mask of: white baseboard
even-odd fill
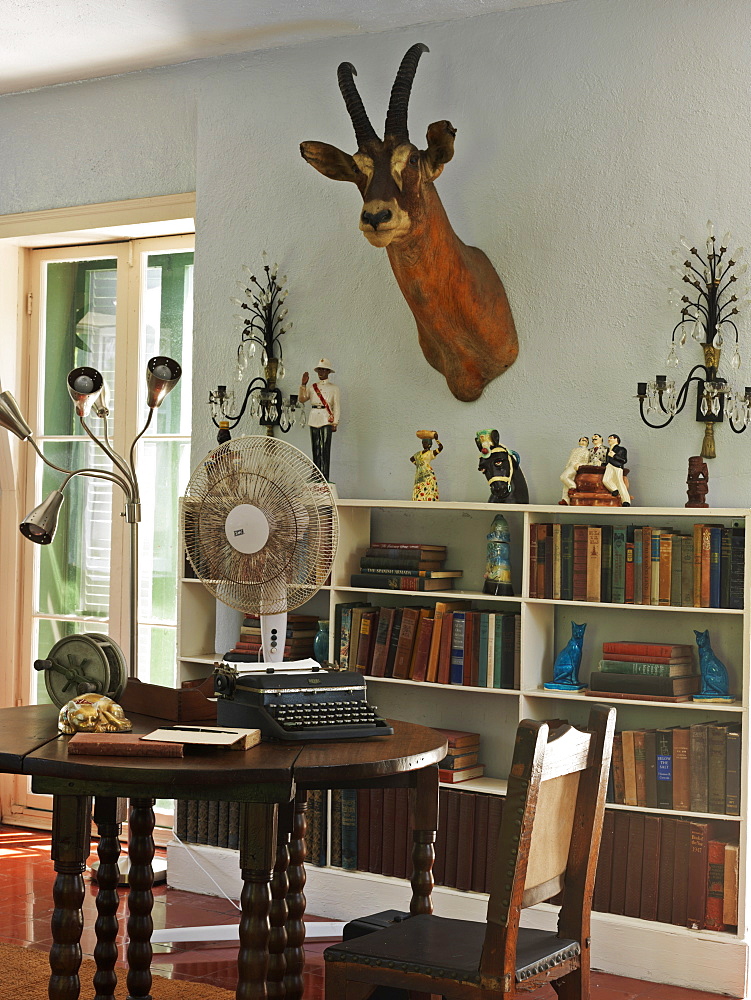
[[[598,970],[627,977],[723,994],[740,998],[746,996],[748,945],[731,935],[705,931],[694,931],[674,926],[595,912],[592,916],[592,967]],[[308,866],[305,891],[308,911],[318,916],[347,921],[366,914],[387,909],[409,909],[410,888],[405,881],[362,872],[346,872],[339,869]],[[238,899],[242,886],[237,852],[220,848],[190,845],[190,850],[231,899]],[[168,882],[171,887],[212,895],[220,892],[181,844],[173,843],[168,846]],[[436,886],[432,895],[436,915],[481,921],[485,920],[488,896]],[[554,929],[556,924],[556,908],[544,905],[524,911],[523,926]]]

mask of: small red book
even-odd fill
[[[138,756],[183,757],[183,743],[178,743],[143,740],[140,735],[131,733],[75,733],[69,740],[67,746],[68,754],[108,756]]]

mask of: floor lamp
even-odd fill
[[[73,369],[67,377],[67,388],[80,423],[87,436],[100,448],[113,464],[113,472],[84,468],[69,470],[56,465],[44,455],[12,394],[7,391],[0,392],[0,426],[31,445],[44,463],[65,476],[62,484],[25,517],[20,526],[21,533],[34,543],[44,545],[52,543],[57,526],[59,512],[64,500],[64,490],[70,480],[77,476],[102,479],[119,485],[125,497],[124,516],[129,527],[129,637],[128,678],[138,678],[138,525],[141,519],[141,499],[135,463],[136,445],[150,425],[155,411],[178,382],[182,373],[180,365],[170,357],[158,356],[150,359],[146,367],[146,377],[148,417],[143,428],[133,441],[126,458],[118,454],[110,445],[108,430],[109,409],[106,404],[106,389],[103,376],[98,370],[85,366]],[[92,408],[102,422],[102,433],[98,437],[85,422]],[[165,880],[166,870],[160,872],[160,859],[155,864],[155,880]],[[121,876],[127,882],[127,858],[122,858]]]

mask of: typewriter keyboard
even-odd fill
[[[284,703],[268,707],[269,712],[280,727],[286,733],[299,735],[303,738],[311,730],[320,735],[326,734],[330,738],[344,738],[348,736],[373,735],[391,733],[391,729],[383,719],[378,716],[374,707],[364,700],[347,700],[343,701],[330,701],[301,703]]]

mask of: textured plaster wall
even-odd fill
[[[199,461],[214,442],[205,402],[209,386],[232,381],[237,326],[230,300],[243,263],[259,266],[264,247],[289,276],[289,309],[296,326],[285,342],[286,390],[296,391],[299,374],[325,353],[333,361],[345,411],[333,445],[332,472],[342,497],[410,497],[417,428],[436,427],[446,448],[435,464],[443,500],[484,500],[487,490],[476,468],[475,429],[497,426],[503,442],[521,452],[533,502],[556,502],[564,459],[581,434],[619,432],[628,450],[636,504],[684,505],[687,456],[698,453],[703,430],[686,411],[667,431],[648,431],[637,418],[635,384],[665,370],[669,336],[677,316],[668,304],[671,254],[681,235],[700,242],[708,218],[751,247],[751,5],[739,0],[573,0],[412,30],[314,43],[0,99],[0,213],[197,189],[196,311],[194,461]],[[473,404],[458,403],[421,355],[411,314],[396,286],[384,252],[372,248],[356,230],[360,200],[354,186],[328,181],[301,160],[297,146],[302,139],[320,139],[354,151],[353,133],[336,84],[336,64],[350,59],[372,121],[380,130],[396,65],[408,46],[419,39],[430,46],[417,72],[410,109],[411,137],[421,143],[428,123],[448,117],[457,128],[456,155],[436,184],[459,237],[486,250],[506,284],[520,336],[520,359]],[[718,458],[710,464],[710,499],[716,506],[751,503],[751,431],[738,438],[724,425],[717,432]],[[751,384],[751,327],[743,317],[742,373],[733,380]],[[680,372],[701,360],[699,348],[686,347]],[[287,439],[309,451],[308,432],[294,429]]]

